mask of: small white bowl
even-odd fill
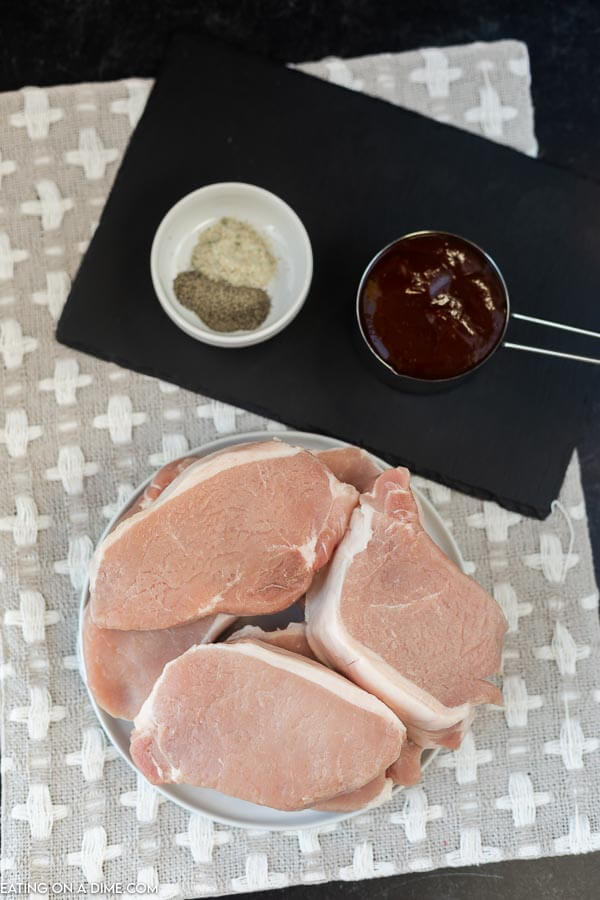
[[[311,283],[313,266],[311,245],[307,232],[298,216],[286,203],[274,194],[260,187],[243,183],[225,182],[208,185],[186,195],[172,207],[162,220],[156,232],[151,249],[151,272],[154,289],[165,312],[184,332],[200,341],[219,347],[245,347],[265,341],[278,333],[290,323],[302,308]],[[173,289],[173,282],[177,274],[190,269],[191,256],[200,232],[224,216],[235,218],[248,223],[264,236],[277,261],[277,272],[266,289],[271,299],[271,309],[263,325],[253,331],[217,332],[206,326],[198,316],[178,302]]]

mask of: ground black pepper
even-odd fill
[[[174,280],[174,291],[180,303],[197,314],[208,327],[218,332],[230,332],[240,330],[252,330],[258,328],[265,320],[270,310],[271,304],[269,296],[263,289],[243,286],[235,286],[226,281],[210,279],[198,270],[190,270],[179,273]]]

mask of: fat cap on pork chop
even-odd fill
[[[280,441],[267,441],[257,444],[237,446],[191,464],[147,507],[119,524],[99,545],[90,566],[91,615],[97,626],[133,630],[152,630],[171,627],[217,612],[248,615],[271,613],[288,607],[305,592],[315,572],[326,563],[343,534],[358,497],[355,487],[339,482],[313,454]]]
[[[306,627],[304,622],[290,622],[286,627],[270,631],[264,630],[256,625],[247,625],[235,631],[226,639],[225,643],[233,643],[244,640],[258,641],[264,644],[275,646],[310,659],[317,660],[306,637]]]
[[[307,635],[313,651],[321,660],[382,699],[406,724],[409,737],[421,747],[441,745],[456,748],[472,719],[477,703],[502,703],[499,689],[485,679],[499,670],[506,622],[498,604],[472,579],[461,572],[432,541],[422,527],[406,469],[400,467],[380,474],[371,492],[362,495],[343,540],[338,547],[327,570],[316,577],[306,597]]]
[[[388,769],[386,773],[357,791],[341,794],[316,806],[320,810],[347,812],[363,808],[372,808],[386,802],[390,797],[393,784],[408,786],[414,785],[420,780],[422,748],[418,747],[408,739],[403,745],[400,756]],[[226,643],[230,643],[243,640],[252,640],[280,647],[310,659],[316,659],[306,636],[306,625],[302,622],[290,622],[287,627],[271,631],[265,631],[258,626],[248,625],[236,630],[227,638]]]
[[[401,722],[383,703],[319,664],[274,647],[248,641],[198,646],[167,664],[136,719],[131,739],[131,756],[142,773],[154,784],[176,782],[212,788],[245,800],[285,811],[307,808],[345,792],[358,790],[381,776],[399,755],[406,732]]]

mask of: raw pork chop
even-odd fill
[[[191,464],[149,506],[119,524],[98,547],[90,567],[91,616],[99,627],[142,630],[172,627],[215,612],[250,615],[270,613],[288,607],[306,591],[315,572],[325,564],[344,533],[358,494],[352,486],[340,483],[323,463],[310,453],[276,440],[236,447]]]
[[[206,617],[195,622],[157,631],[128,631],[100,628],[90,619],[89,606],[85,608],[82,633],[82,648],[88,686],[98,705],[113,716],[133,720],[166,664],[197,644],[213,642],[236,618],[221,614]]]
[[[198,461],[198,457],[185,457],[168,463],[159,469],[152,478],[151,482],[120,518],[118,524],[141,510],[150,506],[173,480],[187,468],[192,464]]]
[[[462,573],[438,548],[422,528],[407,469],[399,468],[381,473],[371,493],[361,495],[359,507],[354,511],[348,532],[339,546],[326,573],[316,578],[307,595],[306,608],[309,642],[318,657],[382,699],[406,723],[409,737],[422,747],[440,745],[457,747],[478,703],[501,703],[501,692],[485,678],[499,670],[506,621],[497,603],[473,580]]]
[[[382,473],[368,453],[360,448],[350,446],[342,448],[337,448],[317,453],[318,458],[331,470],[338,480],[353,485],[361,494],[371,490],[377,477]]]
[[[363,787],[350,793],[344,793],[325,801],[315,804],[314,808],[320,811],[343,812],[350,812],[360,809],[367,810],[381,805],[389,800],[392,794],[393,782],[390,777],[386,777],[386,773],[383,773]]]
[[[183,783],[216,789],[232,796],[282,810],[306,809],[345,791],[357,790],[380,776],[399,755],[405,733],[403,725],[383,703],[321,665],[280,649],[242,640],[234,644],[198,645],[167,665],[137,717],[131,739],[131,756],[142,773],[153,783]]]
[[[266,631],[258,626],[247,625],[235,631],[227,638],[226,643],[234,643],[241,640],[251,640],[278,647],[298,654],[306,658],[317,660],[307,640],[305,623],[299,622],[291,622],[284,628],[271,631]]]
[[[409,741],[405,741],[399,759],[392,764],[386,772],[357,791],[342,794],[316,805],[316,809],[327,811],[347,812],[363,808],[371,808],[386,802],[391,795],[392,784],[412,785],[420,779],[420,758],[422,751]],[[252,640],[280,647],[310,659],[316,659],[306,637],[306,627],[304,623],[290,622],[286,628],[270,631],[264,631],[259,626],[248,625],[232,633],[225,643],[232,643],[242,640]]]
[[[416,784],[420,781],[421,775],[421,758],[423,753],[423,749],[408,738],[404,744],[399,758],[387,770],[386,775],[396,784],[408,787]]]

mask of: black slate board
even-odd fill
[[[585,414],[586,395],[599,384],[591,367],[502,349],[475,378],[451,392],[425,397],[397,393],[365,371],[350,337],[356,287],[364,266],[379,248],[404,232],[433,227],[462,234],[488,249],[503,270],[515,310],[596,329],[594,297],[600,296],[600,188],[595,184],[452,128],[249,55],[207,38],[177,38],[130,144],[97,231],[76,278],[56,334],[67,345],[275,418],[295,427],[325,432],[368,447],[393,462],[406,463],[412,470],[530,515],[545,516],[558,490]],[[310,296],[300,316],[280,336],[256,347],[233,351],[207,347],[184,335],[167,319],[154,296],[149,273],[149,252],[155,229],[167,209],[186,192],[210,182],[235,180],[254,182],[282,196],[302,217],[313,243],[315,273]],[[590,353],[590,344],[511,322],[510,339]]]

